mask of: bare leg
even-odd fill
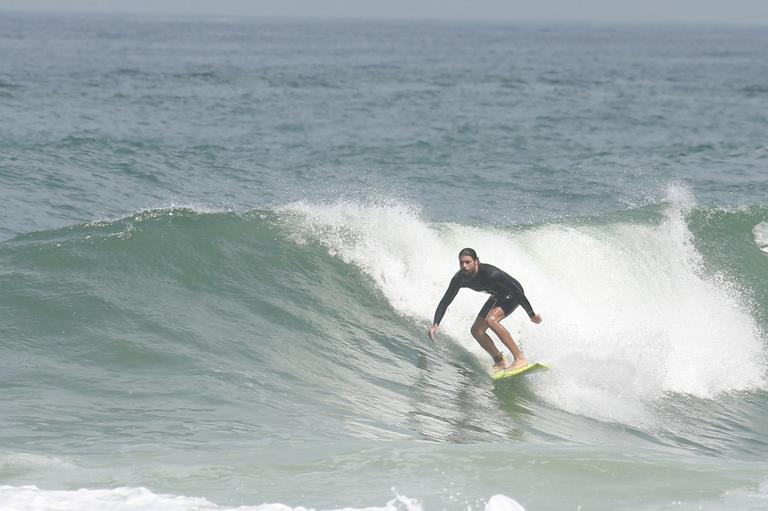
[[[471,329],[471,332],[473,336],[485,351],[494,358],[493,368],[497,371],[507,369],[512,366],[502,355],[491,338],[486,332],[489,326],[485,319],[478,317],[475,321]],[[499,358],[500,356],[500,361],[496,362]]]
[[[499,322],[505,318],[505,313],[501,307],[494,307],[485,318],[485,322],[488,326],[499,338],[502,342],[510,351],[515,359],[512,368],[516,368],[523,367],[529,364],[525,356],[513,339],[508,330]]]
[[[493,357],[501,356],[501,353],[495,345],[491,337],[485,332],[489,327],[488,323],[481,317],[477,317],[471,328],[471,333],[483,349]]]

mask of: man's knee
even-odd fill
[[[505,318],[505,314],[502,308],[493,308],[489,313],[484,319],[487,326],[491,328],[495,331],[501,324],[500,322]]]
[[[472,325],[472,326],[470,330],[472,335],[475,337],[482,336],[485,332],[487,330],[488,326],[485,322],[477,322]]]
[[[500,319],[495,317],[490,317],[486,319],[487,328],[490,328],[492,331],[497,332],[501,329],[503,329],[503,327],[500,322]]]

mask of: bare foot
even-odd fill
[[[498,363],[494,363],[492,367],[495,372],[502,371],[510,368],[511,366],[510,362],[504,357],[502,361]]]
[[[514,363],[508,368],[511,369],[517,369],[528,366],[529,364],[528,360],[524,358],[519,358],[514,361]]]

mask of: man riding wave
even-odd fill
[[[524,308],[532,322],[538,324],[542,322],[542,317],[534,311],[520,283],[515,279],[495,266],[480,262],[475,250],[468,248],[460,250],[459,257],[460,269],[453,277],[435,312],[433,324],[429,332],[430,339],[434,340],[441,320],[460,289],[464,287],[491,295],[481,309],[471,328],[471,333],[483,349],[493,357],[495,371],[526,367],[529,363],[509,332],[500,322],[520,305]],[[492,339],[486,332],[489,327],[494,332],[513,355],[514,360],[511,365],[496,347]]]

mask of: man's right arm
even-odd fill
[[[435,312],[432,331],[434,332],[441,321],[448,307],[453,301],[461,287],[459,275],[457,273],[452,279],[447,290],[439,303]]]

